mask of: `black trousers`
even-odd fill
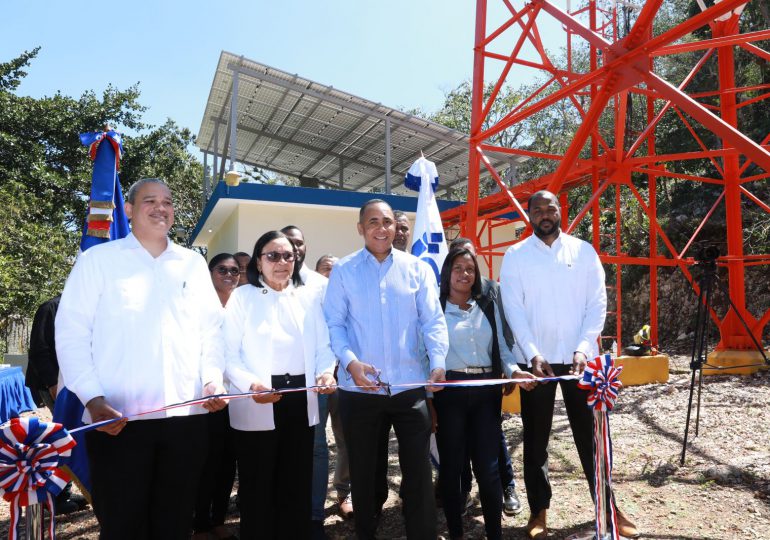
[[[387,477],[388,473],[389,440],[390,436],[391,426],[389,419],[385,418],[382,422],[381,428],[379,434],[380,440],[378,444],[378,455],[376,464],[375,493],[375,506],[376,512],[380,512],[387,500],[389,493],[389,489]],[[400,489],[399,494],[402,494]]]
[[[194,514],[193,527],[195,532],[207,532],[213,528],[224,524],[234,481],[236,466],[234,435],[230,424],[228,407],[224,409],[206,415],[209,433],[209,448],[199,484]]]
[[[548,446],[552,424],[556,387],[556,383],[547,383],[536,386],[532,391],[521,391],[521,415],[523,427],[523,446],[524,478],[530,510],[534,515],[549,507],[552,494],[548,473]],[[589,484],[592,497],[594,492],[593,436],[593,412],[587,405],[588,391],[578,388],[576,379],[569,381],[559,381],[572,434],[585,476]],[[567,375],[572,365],[550,364],[556,376]],[[519,365],[523,369],[528,369],[523,365]],[[612,493],[608,488],[607,493]]]
[[[467,454],[469,455],[479,488],[487,539],[501,539],[502,493],[499,464],[501,432],[501,411],[502,393],[498,386],[470,387],[447,388],[435,394],[433,400],[437,415],[437,429],[436,436],[440,459],[441,492],[444,511],[451,539],[463,536],[462,514],[464,503],[463,481],[462,477]],[[449,371],[446,377],[451,380],[463,380],[481,378],[492,378],[491,374],[482,376]]]
[[[503,491],[509,487],[515,488],[515,483],[514,476],[510,454],[507,447],[507,442],[505,434],[501,429],[500,446],[498,460],[501,486]],[[467,495],[472,489],[472,482],[471,459],[470,450],[466,447],[466,455],[462,473],[462,492]],[[440,490],[440,475],[437,480],[437,490]]]
[[[100,540],[158,540],[189,539],[196,491],[208,445],[207,424],[204,414],[162,419],[130,421],[116,437],[96,430],[87,433],[87,449],[92,481],[93,507],[100,526]]]
[[[350,470],[356,534],[359,539],[375,539],[376,526],[375,513],[380,508],[376,506],[376,467],[382,444],[382,424],[388,420],[394,428],[399,445],[399,460],[402,472],[403,511],[408,539],[435,539],[437,534],[436,511],[429,460],[429,442],[431,423],[424,388],[402,392],[391,397],[385,395],[340,391],[339,400],[340,413],[350,461]]]
[[[273,539],[294,539],[303,540],[310,537],[314,426],[308,426],[307,392],[285,393],[279,401],[273,404],[275,429],[267,431],[235,431],[238,464],[240,509],[241,513],[240,540]],[[296,384],[286,385],[273,376],[272,388],[279,388],[304,386],[304,375],[298,376]]]

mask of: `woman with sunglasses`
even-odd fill
[[[194,533],[191,540],[233,540],[237,538],[225,524],[225,520],[235,475],[235,453],[232,431],[229,418],[229,408],[208,415],[209,445],[206,463],[202,473],[198,490],[193,525]],[[233,254],[221,253],[214,256],[208,263],[213,286],[218,295],[223,309],[239,282],[239,265]]]
[[[501,411],[502,393],[499,385],[446,388],[434,395],[433,402],[437,416],[436,436],[440,459],[439,469],[443,507],[451,539],[463,537],[462,514],[465,506],[461,478],[467,450],[470,454],[473,471],[477,479],[487,538],[501,539],[502,491],[498,466],[499,444],[501,437]],[[446,360],[446,380],[497,379],[504,373],[507,377],[534,378],[531,374],[520,371],[515,358],[504,340],[500,314],[492,290],[482,295],[481,277],[476,258],[469,249],[457,248],[449,252],[443,264],[440,279],[440,301],[447,321],[449,340],[449,350]],[[531,383],[523,383],[524,388],[531,388]]]
[[[324,386],[315,390],[320,393],[333,392],[335,358],[330,348],[328,331],[322,311],[320,291],[316,288],[301,286],[296,249],[287,236],[279,231],[271,231],[258,238],[247,271],[248,284],[237,289],[228,302],[223,330],[226,370],[231,392],[262,392],[251,399],[234,400],[230,404],[231,425],[234,429],[237,449],[241,519],[240,540],[283,538],[309,539],[311,519],[311,496],[314,426],[319,420],[316,391],[276,393],[271,390]]]
[[[231,294],[238,286],[240,273],[239,265],[234,255],[227,253],[220,253],[212,258],[209,264],[209,269],[211,273],[212,282],[221,302],[223,307],[227,304]]]

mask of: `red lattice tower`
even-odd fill
[[[719,205],[725,205],[726,252],[717,262],[727,269],[730,297],[758,340],[770,318],[770,308],[756,318],[746,308],[745,268],[770,263],[770,254],[745,255],[741,201],[747,201],[770,213],[770,205],[751,192],[752,183],[766,182],[770,171],[769,133],[759,143],[740,131],[737,122],[737,110],[770,97],[770,84],[736,88],[734,50],[737,46],[768,62],[770,53],[753,42],[770,40],[770,30],[740,34],[739,20],[747,0],[723,0],[655,36],[652,26],[664,0],[621,2],[636,9],[636,19],[625,37],[617,37],[617,2],[591,0],[579,9],[565,11],[546,0],[493,2],[506,10],[504,23],[487,29],[488,0],[477,0],[473,82],[471,145],[467,204],[442,214],[446,226],[459,226],[461,234],[474,239],[489,268],[512,242],[491,243],[493,229],[511,224],[512,210],[518,213],[513,220],[527,221],[522,206],[533,192],[545,188],[559,195],[563,208],[563,228],[570,233],[584,219],[591,219],[592,241],[604,263],[615,265],[616,336],[608,336],[621,344],[621,272],[624,264],[650,267],[650,319],[653,346],[658,344],[658,267],[678,267],[697,293],[698,289],[689,268],[694,262],[689,252],[698,235]],[[660,177],[721,186],[721,194],[684,246],[676,248],[658,223],[656,192]],[[496,146],[490,142],[498,134],[567,99],[580,115],[582,121],[565,153],[553,154]],[[523,66],[544,73],[548,81],[494,123],[487,118],[513,66]],[[621,189],[628,189],[650,222],[648,255],[633,257],[624,254],[621,243]],[[485,156],[491,152],[557,162],[556,172],[509,187]],[[701,150],[667,155],[656,155],[656,127],[665,113],[676,113]],[[718,350],[751,350],[754,345],[732,308],[723,317],[710,313],[721,334]],[[683,81],[670,82],[655,72],[653,62],[656,57],[696,51],[698,59]],[[564,30],[567,66],[558,68],[544,45],[538,24],[546,17],[556,18]],[[718,76],[712,93],[688,94],[688,85],[712,55],[717,58]],[[641,133],[626,133],[626,107],[630,94],[642,95],[646,103],[646,126]],[[666,163],[694,159],[708,159],[719,173],[717,178],[667,172]],[[602,249],[600,225],[601,201],[613,197],[617,219],[613,245]],[[571,189],[589,184],[592,195],[569,222],[566,209]],[[479,173],[484,166],[501,189],[491,196],[479,198]],[[573,54],[581,43],[589,49],[590,68],[585,72],[573,71]],[[609,110],[615,115],[614,142],[601,136],[598,119]],[[489,98],[484,99],[485,70],[492,62],[500,73]],[[697,131],[706,128],[719,140],[719,148],[707,148]],[[698,41],[681,39],[702,28],[710,29],[711,38]],[[647,194],[633,184],[632,172],[647,176]],[[743,175],[752,163],[764,172],[750,176]],[[537,62],[527,58],[524,45],[536,51]],[[719,98],[716,106],[701,99],[710,96]]]

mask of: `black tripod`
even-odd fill
[[[765,364],[770,364],[761,345],[754,336],[742,315],[737,309],[729,295],[729,291],[725,287],[718,279],[716,261],[719,255],[717,247],[710,246],[703,250],[696,263],[702,272],[698,279],[699,291],[691,360],[690,364],[691,372],[691,379],[685,430],[680,465],[684,465],[687,446],[696,376],[698,380],[698,389],[695,428],[695,436],[698,437],[703,373],[702,369],[706,362],[707,349],[710,337],[709,313],[711,309],[712,295],[715,284],[719,287],[729,303],[729,307],[733,310],[751,338],[756,349],[763,357]],[[760,364],[749,364],[741,366],[731,366],[731,368],[744,367],[753,367]]]

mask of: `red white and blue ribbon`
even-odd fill
[[[14,540],[18,537],[16,531],[22,508],[34,504],[43,503],[50,513],[49,538],[55,539],[54,497],[62,491],[69,481],[68,475],[59,468],[60,460],[68,457],[76,443],[66,430],[60,424],[43,422],[33,416],[23,418],[14,418],[0,426],[0,494],[10,505],[9,540]]]
[[[99,132],[88,132],[79,135],[82,144],[89,147],[89,155],[94,162],[88,215],[84,235],[105,241],[124,236],[128,233],[128,223],[122,215],[123,200],[118,176],[118,172],[123,151],[122,142],[122,136],[114,130]],[[116,233],[113,223],[115,219],[125,221],[124,231],[122,235]],[[84,251],[91,245],[80,246]]]
[[[595,358],[587,363],[582,379],[579,381],[578,386],[589,391],[588,406],[600,411],[608,411],[612,410],[617,399],[619,390],[623,386],[618,378],[623,366],[616,367],[611,355],[607,354]]]
[[[97,131],[80,134],[80,139],[82,144],[89,147],[89,155],[92,160],[96,160],[97,152],[101,143],[106,140],[112,146],[114,154],[114,163],[116,170],[120,165],[120,161],[123,152],[122,141],[122,136],[117,132],[113,130],[109,130],[101,132]]]
[[[220,394],[203,397],[173,404],[125,416],[128,420],[150,414],[167,411],[179,408],[201,405],[214,398],[219,398],[225,401],[230,401],[238,399],[250,398],[254,396],[270,394],[281,394],[297,392],[313,391],[329,387],[324,386],[309,386],[305,387],[290,388],[252,392]],[[445,388],[456,387],[483,386],[538,382],[552,382],[560,380],[573,380],[578,377],[571,375],[557,377],[547,377],[528,379],[489,379],[467,380],[436,382],[420,382],[383,385],[379,392],[386,392],[386,388],[415,388],[427,386],[432,386]],[[85,425],[69,431],[73,434],[92,430],[120,420],[120,417]],[[335,385],[334,388],[349,390],[364,388],[359,386],[349,385]]]
[[[617,520],[617,511],[612,493],[605,493],[605,489],[609,490],[612,483],[612,445],[608,413],[613,409],[622,384],[618,378],[623,366],[616,367],[610,354],[595,358],[587,363],[582,379],[578,382],[578,386],[588,391],[587,405],[594,410],[594,496],[596,511],[596,538],[601,539],[609,537],[615,540],[619,539]],[[609,517],[609,524],[605,521]]]

